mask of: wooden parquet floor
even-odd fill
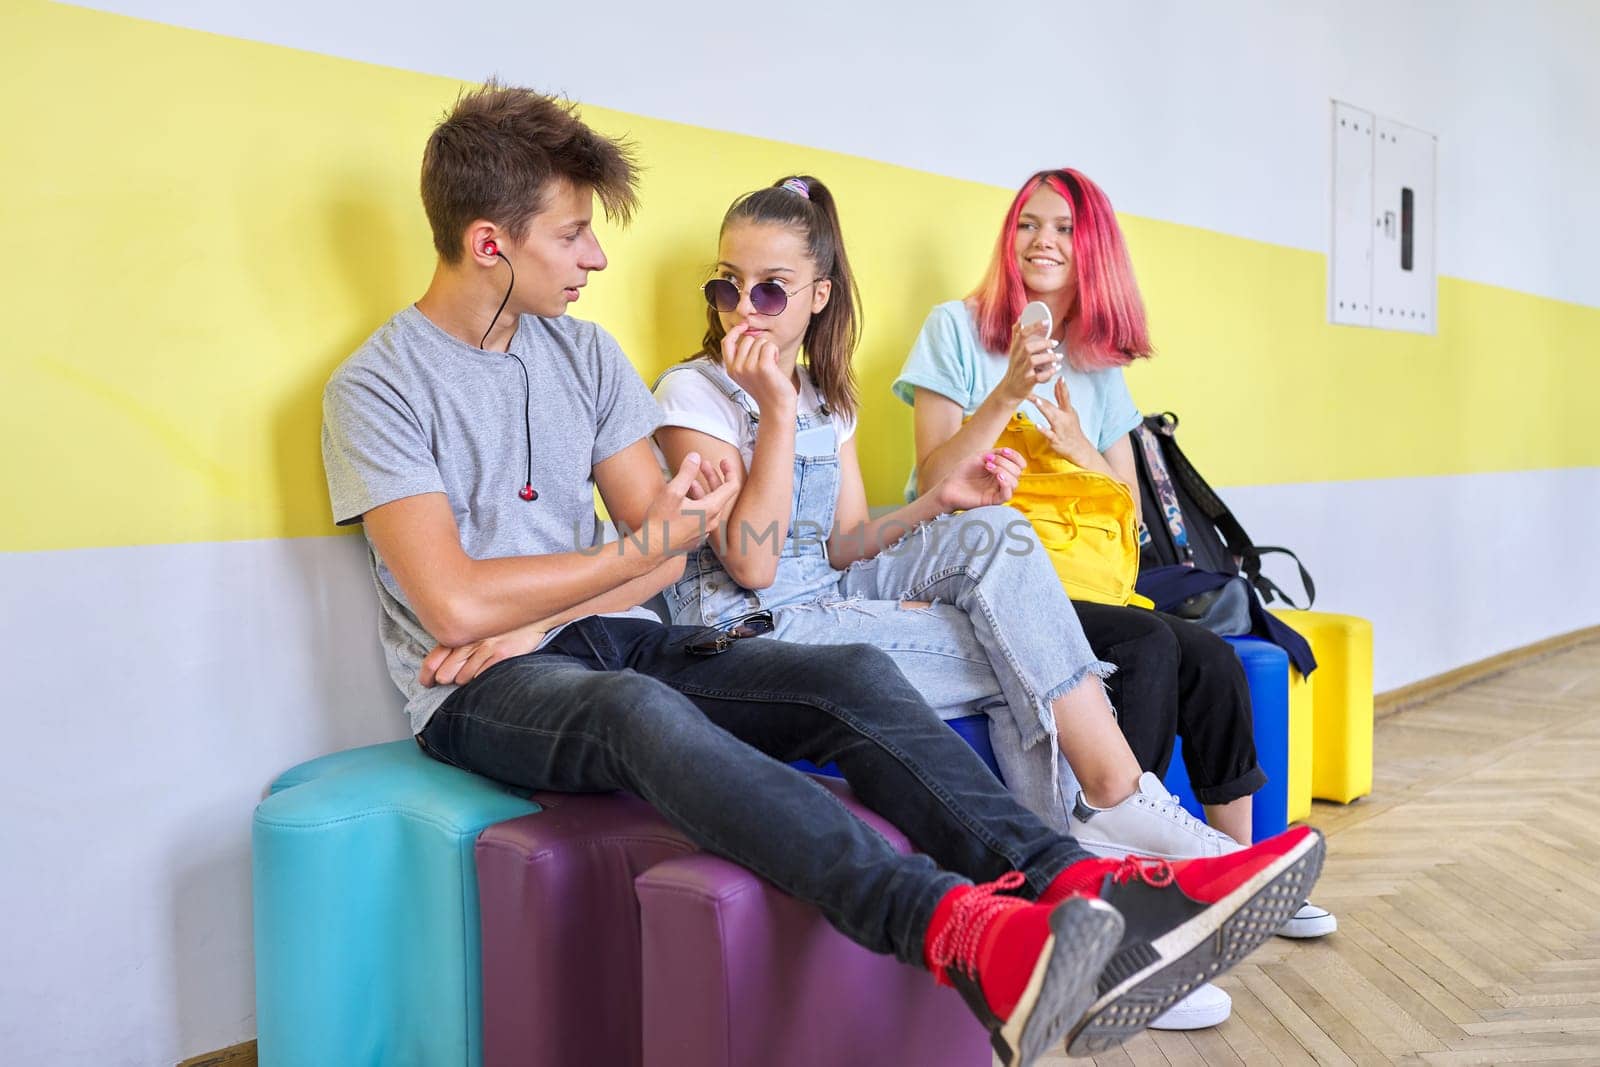
[[[1571,649],[1378,720],[1374,794],[1349,806],[1317,803],[1311,821],[1328,835],[1329,859],[1312,899],[1337,913],[1340,931],[1321,941],[1272,940],[1218,983],[1233,996],[1234,1016],[1220,1028],[1184,1033],[1150,1031],[1094,1061],[1049,1057],[1040,1064],[1164,1065],[1600,1063],[1600,728],[1600,641]]]

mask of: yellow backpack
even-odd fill
[[[1150,608],[1151,602],[1134,592],[1139,562],[1136,510],[1130,489],[1113,477],[1083,468],[1056,453],[1043,433],[1020,413],[1013,416],[995,443],[995,447],[1009,447],[1023,456],[1027,464],[1009,504],[1028,517],[1071,599],[1121,606],[1131,603]]]

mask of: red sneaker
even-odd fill
[[[1272,935],[1298,910],[1321,871],[1325,848],[1321,833],[1299,826],[1252,847],[1225,855],[1172,862],[1131,856],[1120,860],[1099,858],[1080,861],[1060,873],[1039,899],[1043,906],[1085,895],[1109,903],[1122,914],[1125,926],[1122,942],[1100,975],[1097,998],[1071,1029],[1068,1052],[1073,1056],[1089,1056],[1122,1043],[1201,984],[1232,967]]]
[[[1123,922],[1113,907],[1089,895],[1076,895],[1049,907],[997,892],[1021,887],[1024,878],[1014,871],[994,883],[954,888],[939,901],[923,944],[926,964],[940,982],[954,986],[990,1032],[992,1045],[1005,1067],[1031,1064],[1041,1054],[1057,1046],[1069,1026],[1083,1015],[1096,993],[1095,981],[1122,939]]]

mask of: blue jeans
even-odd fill
[[[910,530],[902,539],[841,572],[830,568],[819,541],[810,550],[785,548],[772,586],[752,593],[738,587],[709,548],[700,548],[667,598],[676,622],[720,622],[759,607],[774,612],[774,638],[814,645],[868,643],[885,650],[944,719],[971,715],[976,707],[1008,706],[1025,745],[1032,746],[1053,727],[1052,701],[1091,676],[1106,678],[1115,668],[1095,656],[1049,559],[1027,519],[1011,507],[993,506],[940,517]],[[905,601],[930,602],[930,607],[906,609]]]
[[[692,657],[681,646],[694,627],[666,627],[644,620],[592,617],[570,625],[542,650],[497,664],[451,695],[426,724],[418,740],[436,758],[518,787],[576,792],[626,790],[639,795],[702,847],[748,868],[796,897],[816,905],[835,927],[862,946],[920,965],[927,924],[940,897],[964,880],[987,881],[1020,869],[1035,894],[1066,866],[1086,856],[1073,839],[1054,832],[1016,802],[965,743],[938,718],[884,653],[864,645],[813,648],[766,640],[741,640],[716,657]],[[859,799],[903,831],[922,854],[901,855],[817,782],[786,764],[795,759],[836,763]]]
[[[1092,676],[1106,677],[1113,665],[1097,659],[1080,627],[1074,605],[1060,589],[1050,558],[1025,517],[1010,507],[982,507],[924,523],[875,556],[853,564],[838,576],[835,591],[809,601],[790,600],[775,611],[775,637],[810,644],[870,643],[888,652],[942,718],[971,714],[974,706],[1003,700],[1013,711],[1025,743],[1032,744],[1053,722],[1052,701]],[[778,581],[762,595],[781,596],[786,571],[780,564]],[[906,609],[906,602],[931,602],[929,607]]]

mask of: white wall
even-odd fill
[[[1072,163],[1097,176],[1124,211],[1301,248],[1327,247],[1327,99],[1338,97],[1440,134],[1440,273],[1600,306],[1600,215],[1586,197],[1598,171],[1600,7],[1579,3],[1422,2],[1178,3],[1021,5],[820,3],[727,11],[724,28],[708,28],[705,8],[624,1],[581,12],[579,29],[557,7],[487,0],[334,5],[297,0],[260,4],[127,0],[91,6],[314,51],[475,80],[491,72],[617,109],[840,150],[1009,187],[1040,164]],[[400,736],[405,728],[376,646],[374,608],[357,540],[334,538],[0,556],[0,648],[12,650],[11,752],[1,844],[9,873],[0,886],[0,1056],[10,1063],[161,1064],[247,1038],[254,1033],[248,859],[249,812],[271,776],[297,761],[341,747]],[[1325,606],[1369,613],[1378,627],[1380,689],[1595,621],[1597,567],[1582,568],[1600,477],[1591,469],[1230,490],[1227,495],[1257,538],[1299,548],[1327,590]]]
[[[250,900],[250,814],[272,778],[295,763],[332,751],[407,735],[398,692],[389,684],[376,640],[377,611],[360,538],[319,538],[0,555],[0,647],[11,651],[6,688],[7,753],[0,851],[6,873],[0,881],[0,1062],[19,1065],[159,1065],[251,1038],[255,1031]]]
[[[1600,488],[1600,467],[1545,471],[1231,488],[1222,494],[1257,543],[1289,546],[1307,563],[1319,588],[1318,609],[1366,616],[1374,623],[1374,685],[1380,692],[1512,649],[1600,622],[1600,567],[1590,563]],[[1266,571],[1294,597],[1301,588],[1291,563],[1270,556]]]

